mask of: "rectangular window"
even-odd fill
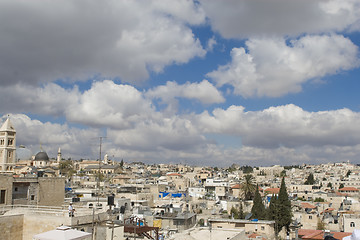
[[[32,201],[36,198],[35,197],[34,195],[31,195],[31,199]]]
[[[6,190],[1,190],[0,193],[0,204],[5,204],[5,202]]]

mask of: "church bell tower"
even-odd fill
[[[16,131],[11,122],[9,116],[6,121],[3,124],[0,129],[0,171],[3,172],[12,171],[15,165],[16,161],[15,157],[16,153]]]

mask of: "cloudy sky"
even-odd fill
[[[223,1],[211,0],[153,0],[86,1],[82,0],[0,0],[0,109],[2,123],[9,114],[17,132],[17,145],[24,145],[34,154],[40,150],[40,144],[50,157],[55,157],[59,146],[64,157],[97,159],[99,155],[99,137],[104,137],[102,150],[115,160],[140,161],[147,163],[181,163],[216,166],[228,166],[232,164],[264,166],[276,164],[289,165],[293,164],[349,161],[360,164],[360,53],[360,2],[356,0],[234,0]]]

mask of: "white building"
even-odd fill
[[[8,117],[7,119],[4,123],[0,129],[0,172],[12,171],[15,165],[15,163],[16,157],[15,159],[16,151],[16,131],[9,119]]]

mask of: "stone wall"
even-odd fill
[[[23,223],[24,215],[19,214],[21,215],[4,216],[0,216],[0,239],[5,240],[22,240],[23,238]]]
[[[12,175],[4,174],[0,174],[0,191],[5,191],[5,202],[3,203],[0,202],[0,206],[7,205],[11,205],[12,203],[12,189],[13,179]]]
[[[64,203],[65,191],[65,179],[63,178],[49,178],[43,177],[45,178],[38,178],[39,183],[38,196],[38,205],[45,206],[60,206]]]

